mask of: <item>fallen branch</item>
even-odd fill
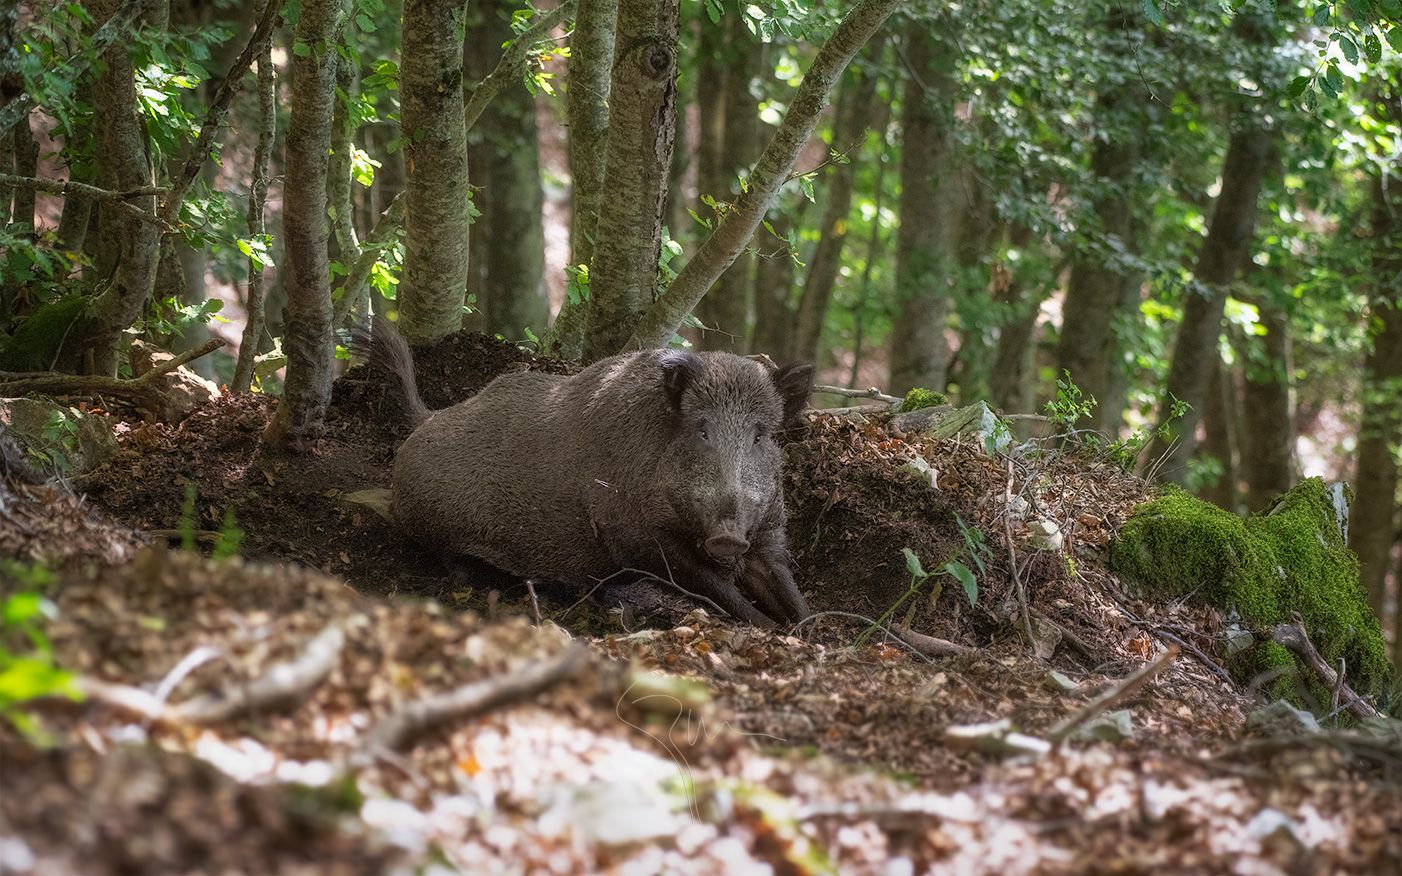
[[[1052,742],[1059,744],[1067,738],[1079,727],[1092,718],[1129,698],[1139,690],[1176,659],[1179,653],[1178,647],[1174,645],[1153,661],[1129,676],[1114,688],[1089,703],[1076,713],[1056,726],[1049,735]]]
[[[1005,536],[1010,563],[1009,568],[1013,579],[1014,589],[1019,605],[1028,647],[1035,649],[1035,641],[1028,602],[1022,578],[1018,571],[1015,547],[1011,527],[1012,488],[1014,481],[1013,460],[1009,457],[1007,463],[1008,476],[1005,488],[1003,514]]]
[[[339,626],[333,624],[314,637],[297,658],[272,665],[258,678],[246,685],[237,685],[221,693],[204,695],[175,707],[174,714],[179,721],[196,725],[205,725],[231,720],[252,712],[274,710],[293,706],[303,701],[327,678],[337,665],[345,642],[345,634]]]
[[[406,705],[378,722],[365,738],[362,751],[371,754],[384,750],[397,752],[409,749],[426,734],[448,723],[464,721],[535,696],[573,676],[588,664],[588,648],[574,643],[549,661],[534,664],[513,674],[468,684],[446,693],[429,696]]]
[[[1274,626],[1270,640],[1291,651],[1314,672],[1326,689],[1337,690],[1340,700],[1350,713],[1360,719],[1378,717],[1380,713],[1370,704],[1361,698],[1323,658],[1309,639],[1297,614],[1293,623],[1281,623]]]
[[[554,9],[537,15],[536,21],[507,46],[494,70],[475,87],[464,109],[464,131],[470,131],[492,99],[501,92],[508,82],[523,75],[527,55],[553,29],[574,15],[577,0],[564,0]]]
[[[878,389],[874,387],[863,390],[827,385],[817,385],[812,388],[814,393],[840,396],[850,398],[866,398],[875,399],[890,405],[901,403],[901,398],[883,393]]]
[[[0,187],[27,189],[66,197],[77,196],[110,204],[124,213],[140,220],[161,226],[164,230],[175,231],[175,227],[161,217],[126,202],[127,198],[160,194],[168,190],[161,187],[142,187],[126,191],[115,191],[101,188],[73,180],[62,180],[20,176],[0,173]]]
[[[0,397],[19,397],[31,392],[47,395],[84,395],[91,396],[108,395],[129,400],[149,409],[158,410],[166,398],[158,378],[193,360],[225,346],[223,339],[213,338],[196,348],[186,351],[131,380],[95,375],[70,375],[53,372],[44,372],[8,380],[0,380]]]
[[[889,412],[891,407],[887,403],[862,405],[833,408],[806,408],[803,414],[811,416],[817,414],[822,414],[834,416],[841,416],[875,414],[883,414]]]
[[[924,655],[932,657],[947,656],[963,656],[975,653],[973,648],[944,639],[920,633],[903,626],[896,626],[889,629],[904,642]]]

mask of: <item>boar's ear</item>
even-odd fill
[[[772,379],[783,402],[784,410],[783,424],[787,426],[796,419],[806,404],[812,390],[814,377],[814,367],[810,364],[791,364],[780,368],[772,372]]]
[[[701,365],[699,358],[691,353],[675,350],[662,351],[659,361],[662,373],[662,387],[667,400],[675,412],[681,409],[682,396],[686,389],[700,375]]]

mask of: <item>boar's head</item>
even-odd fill
[[[813,367],[805,364],[770,369],[754,361],[730,354],[695,354],[667,350],[661,354],[662,388],[673,411],[671,441],[661,475],[671,505],[688,533],[702,543],[705,553],[719,563],[733,562],[748,551],[757,534],[783,524],[780,450],[775,436],[795,420],[812,392]]]

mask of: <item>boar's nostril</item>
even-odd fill
[[[707,538],[705,542],[705,548],[708,554],[717,558],[738,556],[746,552],[749,547],[749,542],[737,535],[727,534],[721,534]]]

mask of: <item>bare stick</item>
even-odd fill
[[[142,187],[126,191],[114,191],[71,180],[63,180],[18,176],[0,173],[0,187],[28,189],[66,197],[76,196],[108,203],[125,213],[142,221],[158,225],[168,231],[174,231],[175,227],[161,217],[129,203],[124,199],[138,196],[158,194],[167,190],[160,187]]]
[[[362,750],[372,753],[379,750],[402,751],[409,749],[426,734],[448,723],[464,721],[537,695],[578,673],[587,664],[588,648],[574,643],[549,661],[534,664],[513,674],[468,684],[445,693],[429,696],[406,705],[378,722],[366,737]]]
[[[1171,645],[1164,653],[1154,660],[1126,678],[1113,689],[1092,701],[1052,730],[1049,737],[1054,743],[1060,743],[1070,736],[1074,731],[1088,720],[1122,702],[1133,695],[1176,659],[1179,653],[1177,645]]]
[[[805,409],[804,414],[810,416],[820,414],[832,416],[841,416],[873,414],[884,414],[890,411],[890,405],[883,403],[833,408],[811,408]]]
[[[919,651],[926,656],[964,656],[974,653],[973,649],[964,645],[940,638],[920,633],[903,626],[896,626],[890,630],[907,644]]]
[[[548,33],[563,22],[573,17],[577,0],[564,0],[555,9],[539,14],[535,22],[507,46],[494,70],[475,87],[464,109],[464,130],[470,131],[489,103],[511,80],[519,78],[525,71],[525,62],[530,51],[547,37]]]
[[[1308,637],[1297,614],[1293,623],[1276,624],[1272,633],[1271,640],[1289,650],[1302,660],[1315,674],[1326,688],[1337,691],[1341,702],[1351,714],[1360,719],[1378,717],[1379,713],[1372,705],[1363,700],[1323,658]]]
[[[534,619],[537,626],[542,625],[542,617],[536,592],[533,581],[529,578],[525,581],[531,603]]]
[[[218,723],[240,717],[250,712],[291,707],[305,700],[335,669],[345,642],[345,634],[339,626],[333,625],[326,628],[308,643],[303,652],[294,659],[272,665],[258,678],[246,685],[237,685],[221,693],[205,695],[181,704],[175,708],[175,714],[181,721],[199,725]]]
[[[1013,578],[1014,590],[1018,600],[1025,633],[1029,647],[1034,647],[1035,641],[1028,602],[1021,576],[1018,571],[1016,555],[1011,526],[1012,488],[1014,481],[1013,460],[1009,457],[1007,463],[1008,478],[1005,486],[1003,515],[1005,535],[1010,561],[1010,572]]]
[[[886,394],[874,387],[863,390],[827,385],[817,385],[813,387],[813,392],[823,394],[834,395],[851,398],[867,398],[879,400],[889,405],[894,405],[900,403],[902,398]]]

